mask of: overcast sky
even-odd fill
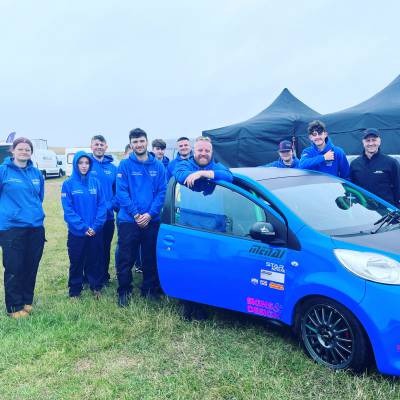
[[[192,137],[200,135],[202,130],[215,128],[245,120],[266,108],[285,87],[305,103],[321,113],[333,112],[356,104],[375,94],[400,74],[400,29],[399,25],[400,1],[322,1],[214,0],[189,1],[81,0],[0,0],[0,141],[5,139],[9,132],[16,131],[18,136],[47,139],[50,146],[86,146],[93,134],[105,134],[112,149],[123,149],[130,129],[141,126],[151,137],[175,138],[184,135]]]

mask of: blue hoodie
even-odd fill
[[[340,177],[344,179],[348,178],[350,170],[348,161],[344,152],[341,148],[333,145],[329,138],[327,138],[325,147],[321,152],[314,144],[311,146],[303,150],[301,158],[299,162],[299,168],[323,172],[329,174]],[[335,157],[333,161],[325,161],[324,154],[330,150],[334,150]]]
[[[164,155],[161,161],[159,160],[162,164],[164,167],[165,168],[167,169],[168,166],[170,161],[168,157]],[[148,153],[155,157],[154,151],[153,153],[152,151]]]
[[[117,167],[112,163],[113,159],[112,155],[105,155],[102,161],[97,160],[92,154],[90,156],[93,162],[91,171],[91,175],[98,179],[101,185],[104,194],[107,210],[107,220],[114,220],[114,210],[117,209],[116,198],[116,182]]]
[[[169,180],[174,174],[175,169],[179,162],[186,160],[193,156],[193,152],[191,150],[189,157],[184,159],[181,156],[179,152],[178,153],[175,159],[170,162],[167,169],[166,173],[167,183]]]
[[[88,229],[91,228],[96,232],[101,230],[106,220],[106,204],[102,188],[100,183],[91,173],[93,162],[89,155],[83,151],[80,151],[75,154],[73,161],[73,172],[70,178],[65,181],[62,186],[61,197],[62,204],[64,211],[64,219],[68,225],[68,229],[74,236],[84,236]],[[88,157],[90,161],[90,167],[87,174],[83,175],[79,172],[78,165],[78,160],[83,157]]]
[[[133,215],[140,214],[149,213],[153,220],[158,220],[160,212],[164,203],[166,192],[165,168],[152,154],[148,153],[148,159],[145,161],[138,160],[135,154],[131,153],[128,159],[125,159],[120,162],[117,175],[117,198],[120,206],[120,210],[117,218],[119,222],[134,222]]]
[[[263,167],[268,167],[287,168],[298,168],[299,166],[299,160],[295,157],[293,157],[292,164],[289,166],[285,164],[281,158],[275,161],[262,166]]]
[[[34,167],[32,161],[29,160],[26,168],[21,168],[15,165],[12,158],[7,157],[0,167],[0,231],[7,230],[16,227],[38,227],[43,226],[44,214],[42,204],[44,196],[44,180],[40,171]]]
[[[190,159],[182,161],[178,163],[174,173],[176,179],[180,184],[184,184],[184,182],[189,175],[195,172],[202,170],[210,170],[214,171],[214,179],[208,179],[202,178],[197,180],[194,185],[193,190],[198,191],[207,191],[207,187],[209,183],[215,181],[219,180],[223,180],[229,182],[233,182],[233,176],[229,169],[224,166],[223,164],[215,162],[213,159],[207,165],[203,166],[199,166],[192,156]]]

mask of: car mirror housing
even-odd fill
[[[269,243],[273,242],[276,238],[276,233],[274,228],[272,224],[267,222],[257,222],[252,225],[252,226],[250,230],[250,235],[253,239],[260,240],[265,243]]]

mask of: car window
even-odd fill
[[[237,236],[248,237],[252,225],[256,222],[266,222],[266,215],[263,209],[245,197],[238,193],[222,186],[211,184],[207,189],[200,192],[189,189],[185,186],[177,184],[175,192],[175,222],[180,225],[194,227],[211,231],[225,233]]]

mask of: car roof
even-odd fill
[[[291,168],[262,167],[253,167],[251,168],[232,168],[231,171],[234,175],[243,175],[257,181],[264,180],[282,178],[293,177],[316,176],[316,175],[320,176],[321,174],[317,172],[313,171]]]

